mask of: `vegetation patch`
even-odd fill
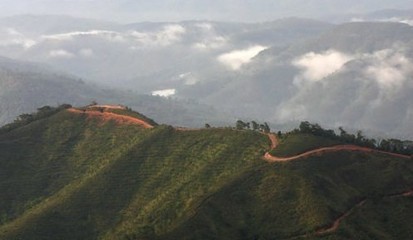
[[[279,157],[289,157],[297,155],[318,148],[331,146],[335,145],[342,144],[342,142],[338,140],[328,138],[305,133],[293,133],[284,136],[281,140],[276,148],[270,151],[271,155]]]

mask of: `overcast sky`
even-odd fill
[[[292,16],[303,17],[317,17],[325,15],[329,15],[373,11],[387,8],[408,9],[413,9],[413,0],[0,0],[0,16],[6,16],[22,14],[61,14],[79,17],[93,18],[109,20],[120,22],[159,21],[202,20],[235,21],[243,21],[248,22],[272,20],[279,18]]]

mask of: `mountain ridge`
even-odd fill
[[[238,130],[231,128],[210,128],[187,131],[169,126],[159,125],[153,128],[105,117],[111,111],[123,111],[112,114],[127,116],[134,114],[122,106],[96,105],[74,111],[67,108],[0,135],[0,188],[3,193],[0,197],[0,211],[3,215],[0,227],[0,236],[9,239],[74,239],[146,239],[203,239],[207,237],[213,239],[248,239],[252,236],[285,238],[300,236],[305,239],[314,237],[311,233],[317,232],[319,237],[329,236],[343,239],[342,231],[358,237],[351,226],[355,220],[348,221],[364,209],[364,205],[351,210],[354,203],[366,198],[366,206],[372,204],[372,199],[381,204],[385,201],[397,201],[382,196],[401,194],[411,190],[413,183],[410,173],[413,169],[413,162],[409,159],[366,151],[332,150],[318,149],[322,154],[308,154],[293,161],[267,163],[262,156],[276,146],[277,137],[250,130]],[[338,221],[340,231],[333,231],[328,227]],[[406,235],[405,229],[401,225],[397,230]],[[302,201],[294,194],[306,194]],[[300,203],[311,208],[299,208]],[[14,191],[7,189],[12,182]],[[281,144],[289,144],[286,137]],[[283,213],[282,208],[293,212]],[[406,215],[398,213],[404,219]],[[320,210],[315,213],[312,208]],[[296,225],[289,224],[298,221]]]

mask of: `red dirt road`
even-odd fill
[[[85,114],[89,117],[102,119],[104,121],[108,121],[112,120],[119,124],[132,124],[139,125],[143,127],[148,129],[153,128],[153,126],[146,122],[140,119],[128,116],[126,116],[110,112],[104,112],[89,110],[84,111],[77,109],[73,108],[69,108],[67,111],[78,114]]]
[[[326,228],[323,228],[316,231],[315,235],[321,235],[330,233],[336,231],[340,225],[342,221],[353,213],[355,209],[360,207],[364,205],[366,202],[366,200],[363,200],[358,203],[352,208],[343,214],[338,218],[334,221],[332,225]]]
[[[356,151],[372,153],[379,153],[401,158],[410,159],[410,156],[387,152],[379,150],[353,145],[338,145],[330,147],[324,147],[308,151],[304,153],[289,157],[282,157],[272,156],[269,151],[264,154],[264,159],[269,162],[284,162],[291,161],[314,155],[320,155],[325,153],[341,151]],[[357,208],[361,207],[365,204],[367,200],[365,199],[356,204],[356,205],[336,219],[335,219],[329,227],[318,229],[315,233],[302,235],[291,238],[289,239],[295,239],[304,237],[308,237],[312,235],[318,236],[331,233],[336,231],[339,227],[342,221],[352,214]],[[276,148],[279,142],[275,134],[271,133],[267,135],[271,142],[271,146],[270,151]],[[391,197],[408,197],[413,196],[413,189],[393,196]]]
[[[306,157],[314,155],[322,154],[331,152],[344,151],[355,151],[373,153],[379,153],[401,158],[410,159],[410,156],[382,151],[365,147],[362,147],[354,145],[338,145],[330,147],[324,147],[308,151],[304,153],[289,157],[282,157],[272,156],[269,151],[264,154],[264,159],[269,162],[283,162],[295,160]],[[278,141],[277,137],[273,134],[267,134],[271,142],[271,150],[276,148]]]

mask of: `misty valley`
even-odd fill
[[[228,0],[208,4],[189,1],[156,0],[152,3],[140,1],[63,1],[59,6],[53,1],[4,0],[0,5],[0,240],[109,239],[135,240],[146,239],[320,239],[324,240],[365,239],[413,239],[413,6],[410,0],[384,1],[339,1],[329,4],[319,0],[266,2],[259,0],[255,3]]]

